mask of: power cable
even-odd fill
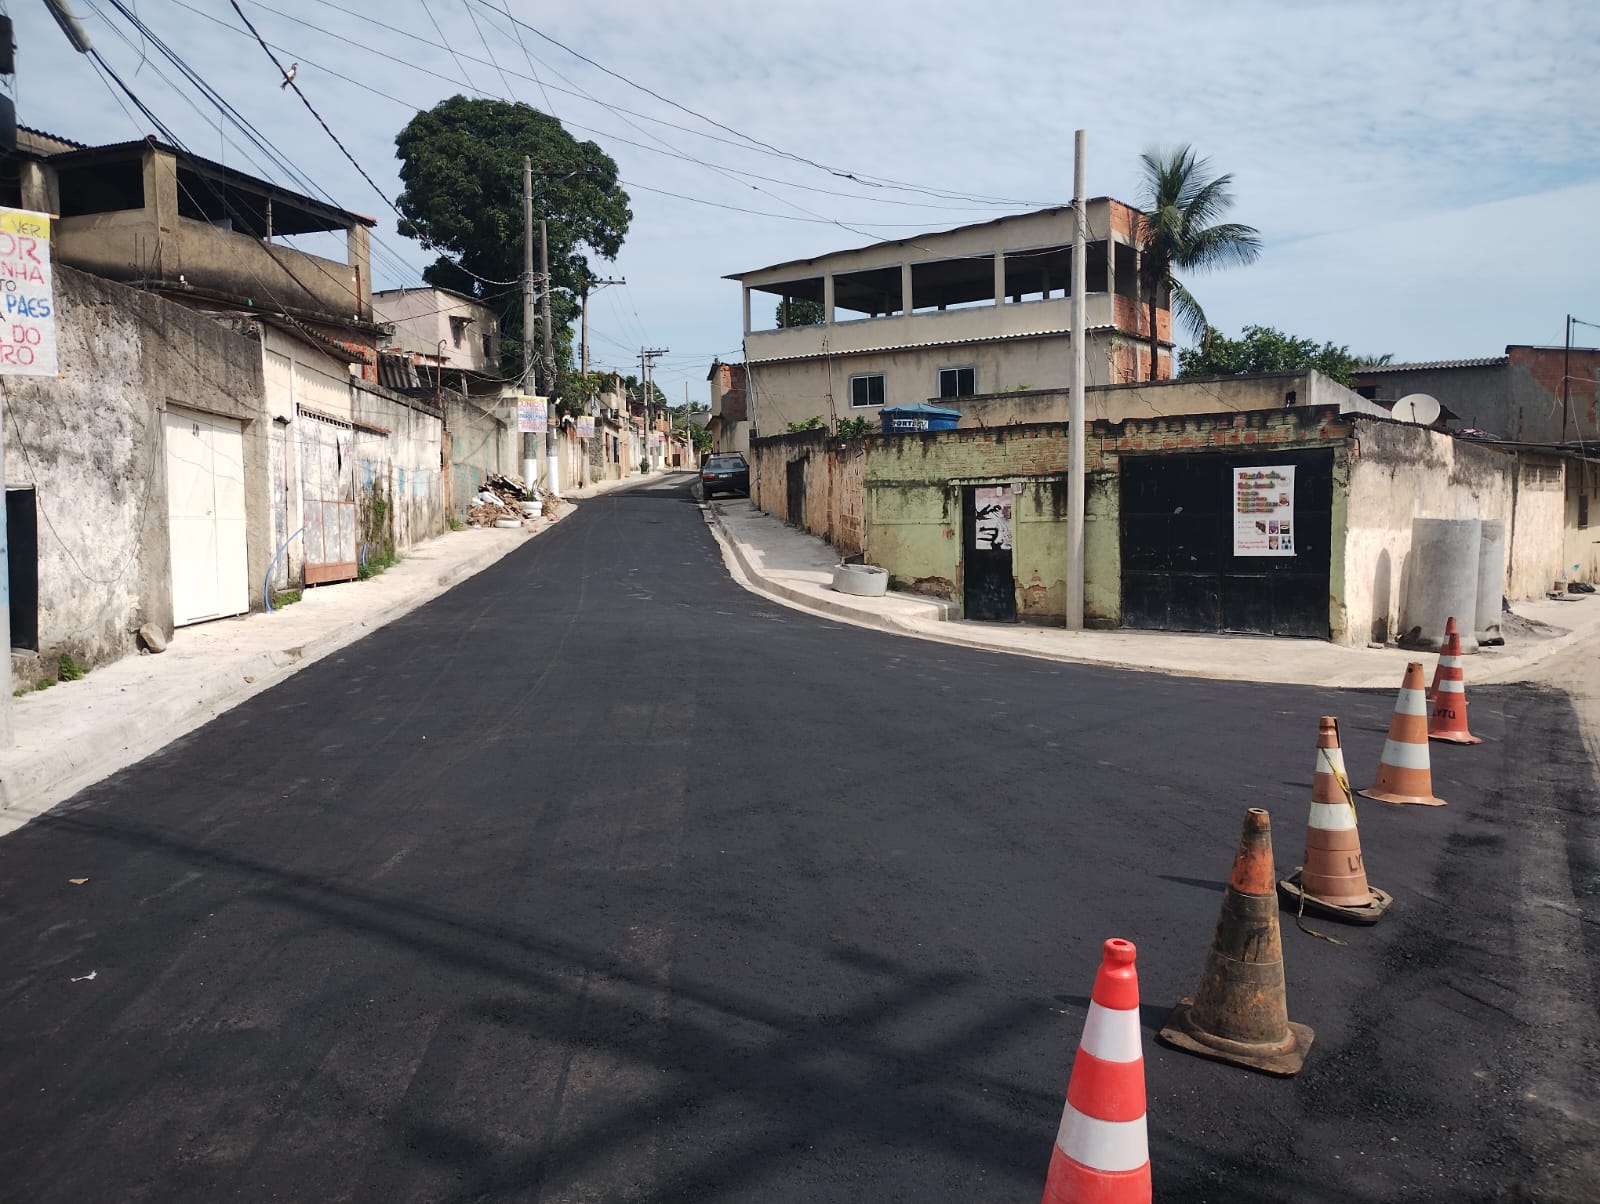
[[[282,66],[277,57],[244,13],[237,0],[229,0],[231,6],[287,84],[294,92],[343,154],[373,190],[404,223],[408,219],[349,151],[305,95],[296,81]],[[518,285],[518,281],[492,280],[482,276],[461,264],[458,260],[441,251],[440,255],[466,274],[483,283],[496,286]],[[430,251],[439,249],[429,246]]]

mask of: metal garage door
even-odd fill
[[[353,424],[301,409],[298,423],[301,439],[301,470],[305,559],[304,578],[307,585],[352,580],[358,575]]]
[[[242,613],[249,609],[242,424],[232,419],[173,409],[164,413],[174,624],[181,625]]]
[[[1332,450],[1319,449],[1238,455],[1206,454],[1127,457],[1120,462],[1122,618],[1125,627],[1162,630],[1236,632],[1328,639],[1332,490]],[[1235,555],[1236,468],[1293,467],[1291,535],[1294,554]]]

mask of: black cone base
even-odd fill
[[[1225,1062],[1279,1077],[1291,1077],[1301,1070],[1315,1034],[1309,1027],[1288,1021],[1292,1045],[1285,1049],[1247,1045],[1203,1032],[1191,1020],[1192,998],[1183,998],[1159,1034],[1160,1039],[1177,1049],[1210,1059]]]

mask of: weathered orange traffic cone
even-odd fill
[[[1393,901],[1388,893],[1370,887],[1366,879],[1354,805],[1344,765],[1336,718],[1324,715],[1320,720],[1304,866],[1277,884],[1280,895],[1293,907],[1325,916],[1363,924],[1374,924],[1386,914]]]
[[[1372,786],[1359,792],[1362,796],[1389,803],[1441,806],[1446,802],[1432,795],[1431,763],[1428,745],[1428,710],[1424,700],[1422,663],[1408,661],[1402,686],[1399,691],[1375,782]]]
[[[1443,671],[1447,664],[1460,665],[1461,653],[1459,631],[1454,616],[1449,616],[1447,622],[1444,636],[1432,681],[1426,692],[1426,699],[1431,704],[1438,690]]]
[[[1153,1194],[1147,1142],[1145,1087],[1139,1019],[1139,999],[1134,944],[1116,938],[1105,940],[1101,966],[1096,976],[1090,1007],[1069,1081],[1066,1102],[1050,1164],[1042,1204],[1149,1204]]]
[[[1315,1035],[1310,1028],[1288,1021],[1269,817],[1264,809],[1252,808],[1246,812],[1242,833],[1207,962],[1195,994],[1180,1001],[1159,1036],[1180,1050],[1280,1076],[1291,1076],[1300,1071]]]
[[[1483,742],[1468,730],[1466,698],[1459,637],[1453,617],[1447,625],[1445,642],[1440,653],[1430,700],[1431,706],[1428,727],[1428,739],[1464,744],[1478,744]]]

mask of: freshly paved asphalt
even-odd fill
[[[1152,1035],[1200,974],[1244,807],[1273,810],[1280,870],[1298,862],[1318,714],[1337,712],[1358,786],[1374,769],[1393,695],[1182,680],[1013,659],[836,625],[769,604],[732,583],[684,485],[671,482],[596,500],[507,560],[0,841],[0,1198],[17,1201],[530,1200],[1037,1201],[1103,937],[1123,935],[1139,945],[1155,1196],[1163,1200],[1585,1199],[1594,1182],[1596,789],[1563,695],[1526,689],[1476,692],[1471,720],[1487,744],[1433,750],[1442,810],[1362,806],[1368,873],[1399,902],[1379,928],[1338,930],[1344,949],[1284,928],[1291,1015],[1318,1033],[1303,1074],[1273,1080],[1166,1050]]]

